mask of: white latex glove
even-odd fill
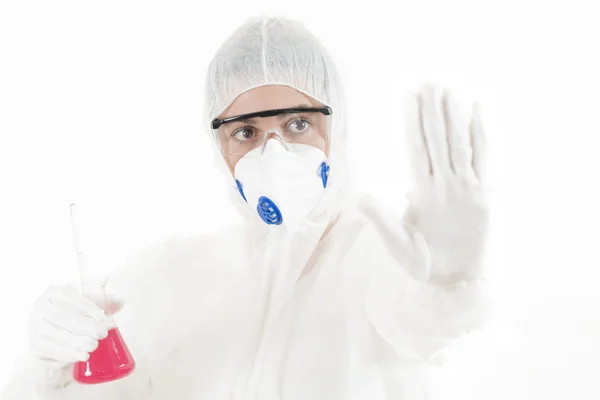
[[[410,203],[404,215],[404,222],[418,231],[426,241],[431,262],[430,281],[434,283],[455,283],[459,281],[476,279],[480,274],[488,222],[488,212],[483,192],[485,148],[484,137],[477,104],[474,105],[470,125],[461,114],[455,99],[447,89],[428,84],[420,89],[418,93],[407,98],[407,132],[413,186],[408,195]]]
[[[70,371],[67,367],[78,361],[87,361],[90,353],[98,347],[98,340],[106,338],[108,334],[105,313],[92,301],[83,296],[72,286],[52,286],[37,300],[32,311],[29,326],[30,349],[37,362],[40,373],[40,384],[61,385],[70,379]],[[123,302],[113,296],[107,296],[106,315],[111,315],[119,311],[123,306]]]

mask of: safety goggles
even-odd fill
[[[211,124],[214,133],[219,142],[224,156],[240,158],[245,156],[253,150],[265,145],[266,141],[271,137],[278,139],[289,151],[303,147],[290,144],[301,144],[321,148],[325,148],[329,138],[332,111],[331,107],[325,106],[323,107],[301,107],[277,109],[250,113],[221,119],[214,119]]]

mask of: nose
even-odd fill
[[[277,131],[273,131],[266,134],[264,145],[263,143],[261,154],[261,158],[265,158],[276,153],[283,151],[289,151],[289,147]]]
[[[283,146],[279,140],[275,139],[269,139],[265,144],[262,151],[260,156],[261,160],[266,159],[274,155],[281,154],[285,154],[287,151]]]
[[[280,134],[276,131],[269,131],[266,136],[266,140],[274,139],[281,140],[281,138]]]

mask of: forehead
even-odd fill
[[[278,85],[267,85],[254,88],[239,95],[235,100],[218,118],[222,119],[230,117],[259,111],[275,109],[296,107],[300,105],[313,106],[321,106],[320,103],[308,96],[288,86]]]

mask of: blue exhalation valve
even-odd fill
[[[247,202],[247,200],[243,191],[243,188],[241,182],[238,180],[236,180],[237,187],[239,192],[245,201]]]
[[[282,215],[279,209],[272,200],[264,196],[259,198],[257,208],[258,213],[260,217],[263,221],[269,225],[279,225],[283,222]]]
[[[321,165],[320,169],[320,173],[323,184],[323,187],[326,188],[327,184],[330,167],[331,166],[328,166],[326,162],[323,162]]]

